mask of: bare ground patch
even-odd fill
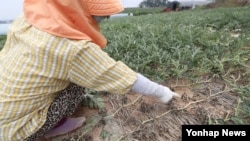
[[[238,97],[231,88],[221,81],[204,79],[203,78],[199,81],[192,83],[186,80],[170,81],[165,85],[182,95],[182,99],[173,99],[170,103],[166,104],[160,103],[158,99],[153,97],[146,97],[133,93],[129,93],[125,95],[105,94],[100,94],[101,97],[105,99],[105,109],[92,109],[79,107],[75,116],[84,115],[88,119],[84,126],[76,131],[63,136],[57,137],[49,140],[54,141],[64,140],[77,141],[153,141],[181,141],[181,125],[188,124],[221,124],[221,121],[227,121],[229,116],[233,115],[238,102]]]

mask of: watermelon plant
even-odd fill
[[[243,100],[239,104],[236,115],[229,120],[238,123],[244,123],[249,121],[249,96],[245,93],[249,93],[250,83],[250,61],[249,57],[250,51],[250,34],[249,30],[250,26],[250,16],[249,7],[236,7],[232,8],[221,8],[217,9],[189,11],[174,13],[145,15],[137,17],[129,17],[117,19],[110,19],[102,23],[102,30],[109,42],[105,50],[111,57],[122,61],[136,71],[142,73],[151,78],[159,82],[163,82],[172,79],[187,79],[194,82],[204,77],[212,77],[215,81],[219,79],[224,83],[237,90],[234,94],[242,94],[240,100]],[[238,79],[234,76],[237,75]]]
[[[208,123],[212,124],[219,121],[224,124],[228,123],[241,124],[249,123],[250,113],[249,115],[250,99],[250,55],[250,16],[249,7],[235,7],[233,8],[223,8],[207,10],[199,10],[174,13],[162,14],[163,13],[138,16],[129,16],[125,18],[117,18],[105,20],[101,25],[102,31],[108,40],[108,45],[104,50],[112,57],[116,60],[122,61],[134,70],[143,74],[159,83],[174,79],[186,79],[194,83],[202,78],[207,77],[212,78],[213,82],[220,82],[233,89],[232,94],[239,95],[234,114],[224,119],[213,119],[209,118]],[[100,108],[103,107],[103,100],[95,96],[95,92],[91,91],[87,98],[88,106]],[[0,49],[2,48],[7,36],[0,36]],[[193,87],[194,91],[200,87]]]

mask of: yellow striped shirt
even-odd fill
[[[0,133],[0,141],[21,141],[34,133],[45,123],[46,119],[47,111],[54,98],[58,92],[66,88],[70,83],[74,83],[84,87],[90,88],[99,91],[107,91],[112,93],[123,94],[128,92],[136,80],[136,73],[120,61],[116,61],[111,58],[94,43],[84,40],[72,40],[55,36],[39,30],[28,23],[22,15],[15,20],[9,30],[6,42],[4,47],[0,53]]]

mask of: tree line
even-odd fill
[[[250,0],[206,0],[210,2],[211,2],[208,6],[212,5],[225,6],[241,6],[250,5]],[[140,8],[149,7],[166,7],[170,1],[168,0],[143,0],[139,5]],[[176,0],[177,2],[179,1],[177,0]]]
[[[167,5],[168,1],[169,0],[143,0],[139,5],[140,8],[147,7],[165,7]]]

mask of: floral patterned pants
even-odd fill
[[[45,124],[35,133],[29,137],[24,140],[25,141],[33,141],[38,138],[43,136],[49,131],[55,127],[62,119],[73,114],[80,103],[84,98],[85,96],[84,92],[84,88],[76,85],[74,84],[70,84],[69,86],[58,95],[50,106],[48,110],[47,118]]]

